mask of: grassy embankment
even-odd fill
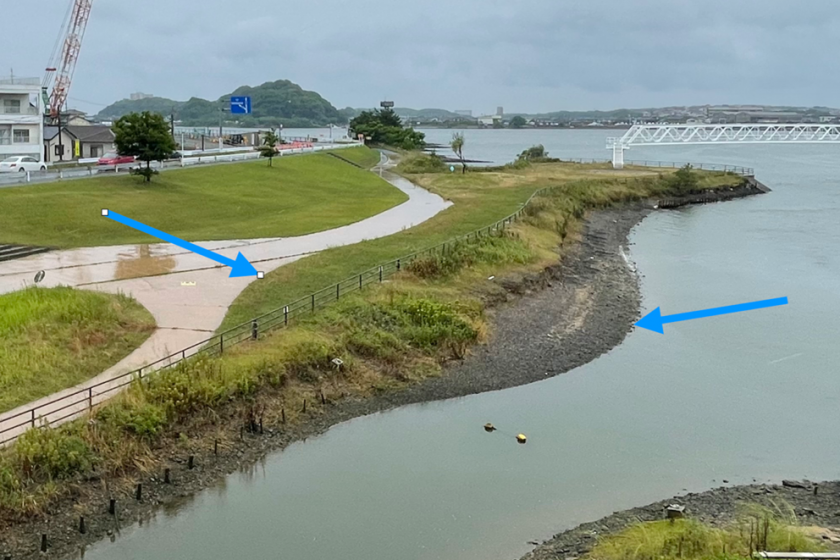
[[[603,537],[585,558],[605,560],[728,560],[751,558],[755,551],[812,552],[826,551],[825,545],[808,535],[802,528],[797,526],[795,516],[775,514],[756,506],[744,506],[744,511],[735,522],[723,528],[713,527],[692,519],[639,523],[615,535]]]
[[[148,185],[132,175],[112,175],[39,185],[0,189],[0,202],[4,217],[0,222],[0,241],[7,243],[65,248],[155,242],[154,238],[100,217],[100,209],[107,208],[184,239],[192,241],[295,236],[339,227],[377,214],[405,201],[407,196],[372,174],[324,154],[275,158],[273,168],[265,160],[243,163],[164,171]],[[341,149],[342,156],[362,164],[379,159],[378,153],[364,147]]]
[[[129,297],[61,288],[50,289],[33,288],[0,296],[0,408],[2,412],[77,384],[100,373],[126,356],[148,338],[154,329],[154,319],[142,306]]]
[[[141,464],[157,471],[161,447],[204,449],[215,439],[235,439],[242,424],[262,417],[267,425],[279,427],[281,417],[291,424],[308,414],[318,414],[323,401],[335,401],[349,395],[364,396],[439,374],[444,361],[462,357],[471,345],[481,341],[487,332],[484,297],[502,290],[488,275],[507,276],[532,272],[555,262],[569,241],[575,238],[586,210],[644,197],[682,193],[684,188],[669,173],[632,169],[617,173],[603,166],[544,164],[462,175],[434,173],[412,175],[411,179],[453,201],[455,205],[426,223],[393,236],[324,252],[278,269],[262,281],[251,285],[233,305],[225,325],[235,324],[367,268],[483,227],[516,211],[539,187],[555,187],[529,204],[525,218],[502,234],[461,243],[446,254],[419,259],[391,281],[356,293],[286,329],[254,342],[229,348],[222,358],[197,360],[152,378],[99,409],[95,426],[82,421],[58,430],[30,432],[0,458],[0,512],[39,512],[60,487],[44,482],[74,476],[98,464],[97,473],[119,476]],[[708,186],[740,184],[740,176],[701,174],[702,180]],[[54,457],[39,452],[46,446],[63,451]],[[338,371],[330,361],[339,357],[345,365]],[[404,168],[417,169],[411,160]]]

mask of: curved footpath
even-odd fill
[[[229,269],[215,265],[212,261],[169,244],[155,244],[86,248],[57,251],[0,264],[0,294],[18,290],[31,284],[36,273],[42,269],[47,273],[41,286],[52,287],[62,285],[106,292],[130,294],[149,310],[156,320],[157,328],[147,341],[123,360],[91,380],[0,415],[0,431],[28,420],[19,416],[23,412],[112,379],[208,339],[221,324],[230,306],[236,298],[255,278],[228,278]],[[341,227],[300,237],[206,242],[197,244],[234,260],[240,250],[257,269],[267,273],[303,257],[326,249],[391,235],[424,222],[449,207],[451,203],[386,170],[395,164],[383,154],[381,163],[374,170],[385,180],[409,196],[409,200],[398,206],[367,219]],[[39,409],[36,416],[48,421],[68,415],[73,409],[54,410],[67,404],[63,403]],[[28,430],[28,424],[13,431],[0,434],[0,442]],[[88,402],[78,404],[78,411],[86,409]]]

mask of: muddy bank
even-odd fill
[[[840,482],[824,482],[817,484],[806,481],[785,481],[778,485],[767,485],[763,484],[732,487],[721,487],[701,493],[689,493],[641,507],[615,513],[597,521],[584,524],[555,536],[524,556],[521,560],[560,560],[576,558],[589,552],[595,544],[599,536],[614,534],[635,523],[663,519],[665,515],[665,508],[672,504],[685,506],[685,516],[719,527],[732,523],[736,519],[741,505],[755,503],[775,510],[782,507],[785,512],[788,506],[803,527],[840,527]],[[814,532],[835,548],[840,546],[840,537],[831,530]]]

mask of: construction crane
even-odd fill
[[[42,94],[44,99],[45,113],[50,120],[55,121],[60,115],[61,110],[66,102],[69,92],[92,6],[92,0],[72,0],[53,50],[49,65],[46,70],[42,84]]]

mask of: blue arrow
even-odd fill
[[[741,304],[684,313],[666,316],[662,316],[658,307],[640,320],[635,325],[645,329],[664,334],[663,324],[672,323],[715,316],[784,305],[788,305],[788,297],[772,299]]]
[[[232,268],[230,278],[236,277],[257,276],[258,272],[240,251],[235,260],[228,258],[176,237],[109,210],[103,210],[102,215],[124,225],[158,238]]]

